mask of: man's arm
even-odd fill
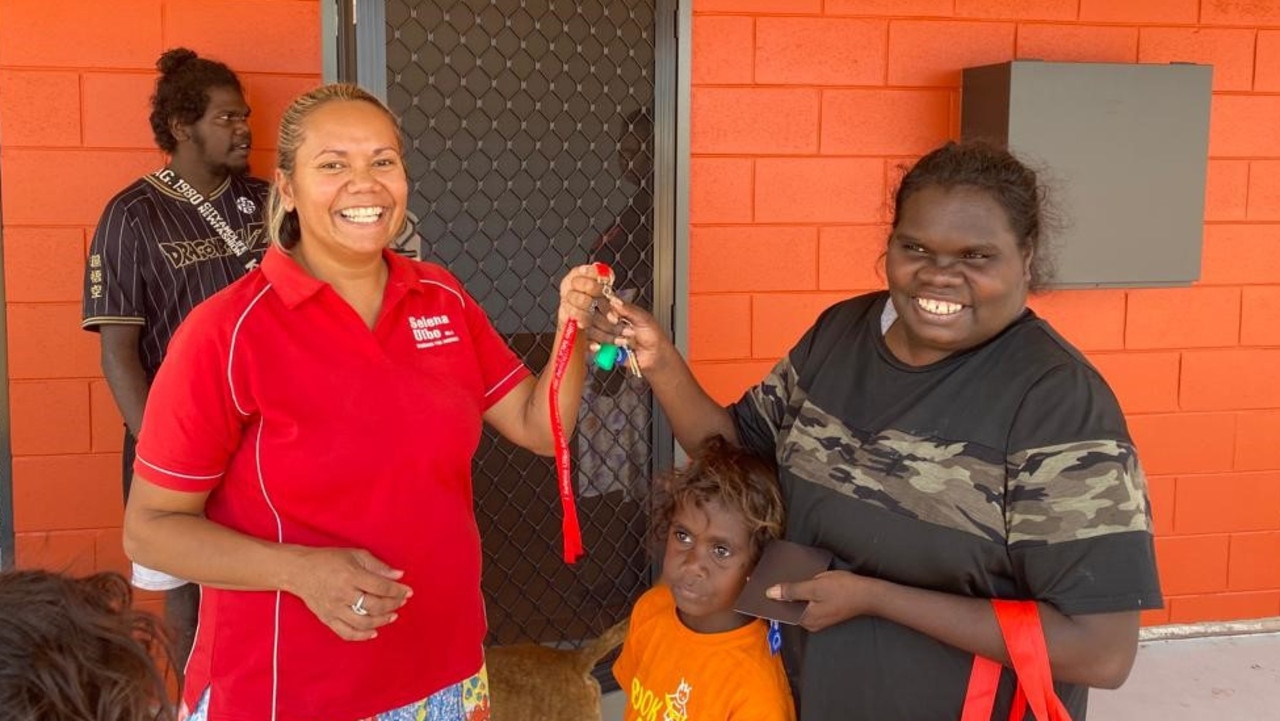
[[[103,324],[98,327],[101,345],[101,367],[116,403],[131,434],[137,439],[141,426],[148,389],[146,375],[139,356],[139,340],[143,326],[130,324]]]
[[[100,365],[129,432],[136,439],[140,430],[148,389],[146,374],[139,356],[140,338],[146,319],[144,281],[138,255],[141,242],[137,226],[126,204],[117,196],[106,207],[94,233],[85,267],[81,328],[100,334]]]

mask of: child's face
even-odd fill
[[[748,525],[738,512],[728,510],[715,500],[700,506],[686,504],[677,508],[667,537],[662,574],[663,580],[672,590],[681,620],[692,630],[704,633],[715,633],[739,627],[747,620],[732,609],[733,605],[744,585],[752,567],[754,549]]]

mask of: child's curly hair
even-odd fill
[[[40,570],[0,572],[0,719],[22,719],[26,721],[62,721],[70,718],[100,721],[172,721],[177,715],[167,696],[165,681],[154,659],[168,657],[167,637],[161,624],[148,613],[132,610],[129,582],[116,573],[100,573],[82,579]]]
[[[663,546],[678,508],[691,504],[698,508],[714,500],[728,510],[738,512],[747,524],[753,543],[753,562],[768,542],[781,536],[783,528],[783,504],[778,484],[776,466],[771,460],[733,445],[719,434],[706,439],[692,456],[688,465],[658,478],[654,490],[654,520],[651,531],[657,548]]]

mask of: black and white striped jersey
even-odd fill
[[[238,258],[201,213],[201,209],[149,174],[128,186],[107,204],[93,237],[85,273],[81,327],[93,331],[106,324],[142,325],[139,354],[149,380],[154,377],[173,333],[192,308],[245,274],[248,259]],[[248,176],[232,176],[204,200],[218,213],[247,246],[254,261],[260,261],[268,242],[263,221],[268,183]]]

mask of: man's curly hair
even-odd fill
[[[781,537],[783,529],[783,504],[778,484],[776,466],[771,460],[733,445],[722,436],[716,435],[706,440],[692,456],[688,465],[658,478],[655,484],[654,520],[651,531],[657,548],[662,548],[678,508],[691,506],[701,508],[713,500],[727,510],[739,513],[746,523],[753,542],[752,557],[754,562],[768,541]]]
[[[192,50],[180,47],[168,50],[160,56],[156,64],[161,74],[156,83],[155,92],[151,99],[150,122],[157,145],[167,153],[173,153],[178,142],[169,129],[169,122],[174,119],[185,125],[193,124],[203,116],[207,109],[209,101],[208,90],[217,87],[227,87],[242,93],[242,87],[236,74],[225,64],[200,57]]]

